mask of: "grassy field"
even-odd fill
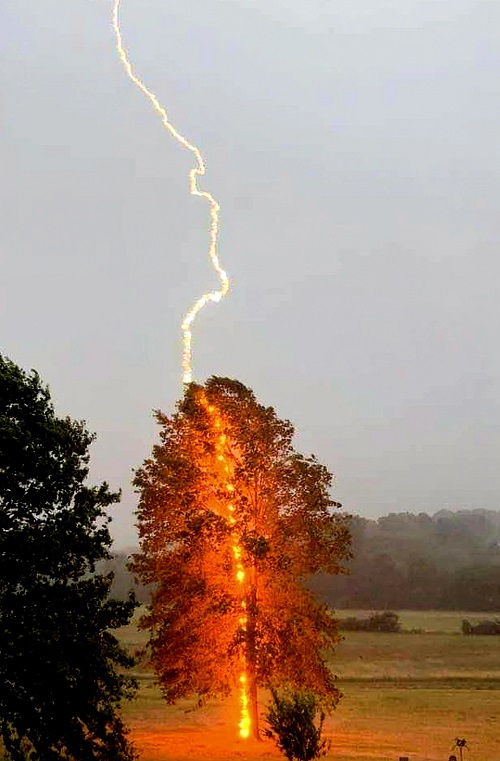
[[[399,634],[387,634],[348,632],[331,663],[344,697],[326,727],[333,744],[327,759],[367,761],[397,760],[400,756],[409,756],[411,760],[447,761],[455,737],[466,737],[470,749],[464,757],[469,761],[498,761],[500,757],[500,637],[464,637],[459,627],[465,617],[473,623],[486,616],[463,613],[401,611],[400,615],[405,631]],[[139,671],[140,691],[138,699],[124,710],[142,761],[217,761],[225,759],[268,759],[280,757],[269,742],[255,744],[241,741],[236,737],[237,709],[236,701],[214,702],[202,710],[187,713],[189,703],[172,707],[165,705],[150,673]],[[144,642],[145,635],[131,625],[119,633],[123,640],[132,650]],[[355,611],[338,611],[339,616],[362,614]]]

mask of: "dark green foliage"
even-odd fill
[[[380,613],[375,613],[367,618],[362,618],[350,617],[338,620],[339,628],[343,630],[356,631],[396,633],[401,631],[401,626],[399,617],[396,613],[389,611],[385,611]]]
[[[85,486],[88,469],[88,449],[92,439],[82,423],[56,417],[48,393],[35,372],[27,374],[0,354],[0,727],[5,748],[13,761],[127,761],[134,757],[118,712],[121,701],[134,693],[134,681],[123,673],[132,663],[110,630],[128,623],[136,602],[109,600],[111,576],[94,575],[95,563],[109,557],[110,538],[105,509],[120,499],[105,483],[97,487]]]
[[[275,740],[277,746],[289,761],[310,761],[326,754],[330,746],[329,740],[322,738],[322,729],[325,718],[325,714],[319,705],[316,696],[309,692],[287,692],[281,694],[272,690],[272,701],[269,705],[266,716],[266,720],[269,727],[265,732],[267,736]]]

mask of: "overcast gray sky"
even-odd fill
[[[174,124],[201,148],[209,168],[204,184],[222,203],[221,259],[233,281],[233,292],[219,306],[209,305],[195,326],[194,370],[197,381],[213,374],[235,377],[253,388],[259,399],[296,424],[298,449],[315,453],[338,477],[334,496],[350,511],[371,517],[395,510],[435,511],[441,508],[499,508],[500,394],[499,302],[500,176],[500,2],[469,0],[122,0],[123,35],[138,72],[164,103]],[[92,475],[124,490],[122,505],[114,510],[113,530],[119,545],[135,543],[130,473],[149,453],[156,436],[151,409],[172,410],[181,393],[179,321],[195,297],[218,283],[206,260],[207,207],[188,195],[187,174],[193,158],[168,137],[148,103],[126,78],[116,57],[110,21],[111,3],[98,0],[17,0],[0,4],[1,350],[22,366],[36,368],[50,385],[58,412],[85,419],[98,437],[92,451]]]

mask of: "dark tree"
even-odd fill
[[[119,712],[120,703],[134,692],[134,681],[124,673],[132,662],[110,631],[129,622],[135,601],[119,602],[108,598],[112,577],[93,573],[97,562],[108,557],[111,542],[105,509],[120,499],[105,483],[97,487],[85,485],[88,469],[88,449],[93,438],[79,421],[57,418],[48,391],[35,371],[28,374],[0,354],[0,727],[5,748],[13,761],[124,761],[134,758]]]
[[[339,696],[325,656],[338,640],[337,627],[327,608],[319,604],[303,583],[305,577],[318,572],[339,573],[342,560],[349,555],[349,534],[344,517],[330,497],[331,474],[313,457],[304,457],[293,449],[293,428],[290,423],[279,419],[273,409],[259,404],[251,391],[238,381],[212,377],[203,387],[190,384],[176,414],[169,418],[158,412],[161,441],[134,479],[140,494],[138,517],[142,551],[135,559],[134,568],[144,583],[154,584],[150,613],[142,623],[151,630],[152,658],[168,702],[194,695],[202,700],[210,696],[227,694],[242,681],[247,683],[252,732],[258,736],[257,687],[280,687],[305,688],[334,705]]]

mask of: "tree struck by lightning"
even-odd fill
[[[339,640],[335,621],[302,582],[305,576],[319,572],[339,573],[342,560],[349,556],[349,533],[345,518],[329,495],[332,476],[314,457],[304,457],[293,448],[293,428],[290,423],[279,419],[273,409],[259,404],[250,389],[235,380],[213,377],[203,385],[190,384],[172,417],[157,413],[161,441],[136,475],[135,485],[140,495],[138,514],[140,551],[134,560],[134,570],[144,583],[154,583],[150,610],[143,620],[143,627],[150,630],[152,661],[167,700],[172,703],[183,697],[200,701],[238,691],[241,709],[240,736],[258,736],[258,689],[289,687],[311,690],[331,706],[338,700],[338,691],[325,656]]]
[[[182,320],[184,396],[172,418],[157,412],[161,442],[136,475],[134,483],[140,495],[138,519],[141,546],[132,566],[143,583],[154,585],[150,610],[142,619],[143,628],[149,629],[152,660],[166,699],[172,703],[189,696],[200,705],[208,698],[238,692],[240,708],[239,737],[259,737],[258,688],[307,688],[332,708],[340,696],[324,656],[339,641],[336,625],[326,608],[318,603],[302,583],[304,576],[318,572],[338,573],[341,561],[349,556],[349,535],[344,518],[330,509],[340,506],[329,498],[331,475],[314,457],[304,458],[292,446],[293,429],[289,422],[279,420],[272,408],[260,406],[251,391],[238,381],[214,377],[201,386],[192,382],[192,324],[208,301],[219,302],[229,290],[229,280],[218,257],[220,206],[212,194],[200,188],[199,181],[207,171],[200,150],[174,127],[163,105],[135,72],[124,45],[119,18],[121,0],[114,0],[112,18],[117,51],[127,76],[152,105],[169,134],[196,159],[189,173],[190,193],[208,202],[210,213],[208,256],[220,280],[220,288],[200,295]]]

